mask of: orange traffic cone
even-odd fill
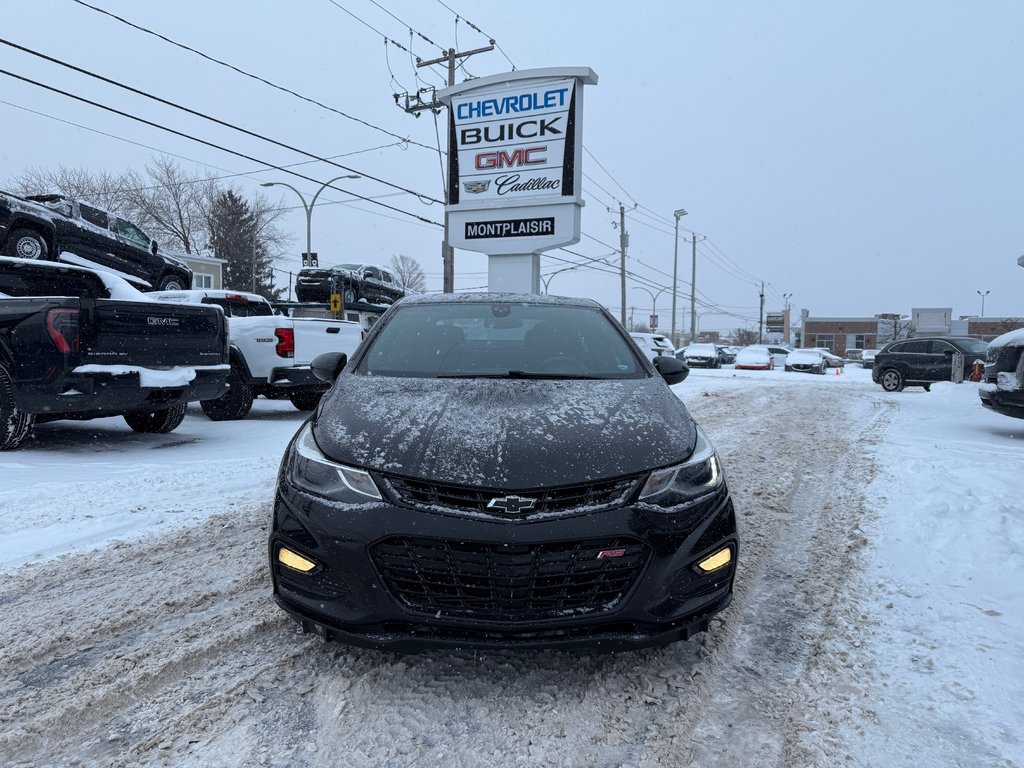
[[[840,376],[841,372],[841,368],[837,367],[836,370],[836,376]]]

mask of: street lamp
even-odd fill
[[[652,318],[656,316],[656,298],[666,291],[672,290],[669,286],[661,289],[656,293],[654,293],[648,289],[640,286],[633,286],[633,289],[637,290],[641,290],[647,293],[652,298],[652,313],[651,311]],[[652,331],[657,329],[652,328]],[[672,343],[674,346],[674,341]]]
[[[983,293],[980,289],[976,291],[981,298],[981,313],[980,317],[984,318],[984,310],[985,298],[990,292],[990,290],[985,290]]]
[[[675,235],[674,258],[673,272],[672,295],[671,341],[674,346],[676,343],[676,299],[677,283],[678,261],[678,242],[679,220],[681,217],[687,215],[687,211],[683,209],[674,210],[675,226]]]
[[[348,174],[333,178],[323,184],[314,195],[311,202],[308,205],[305,198],[301,192],[293,186],[287,183],[281,182],[266,182],[261,184],[262,187],[284,186],[290,189],[298,195],[305,211],[307,222],[307,241],[306,254],[312,254],[311,245],[311,220],[313,208],[318,198],[323,191],[336,181],[344,179],[357,179],[362,177],[356,174]]]

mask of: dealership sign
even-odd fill
[[[438,97],[449,106],[448,207],[451,245],[490,254],[530,254],[579,241],[581,198],[582,119],[583,84],[596,84],[598,78],[589,68],[541,68],[480,78],[439,91]]]

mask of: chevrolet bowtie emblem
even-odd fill
[[[507,513],[514,514],[531,509],[535,506],[536,500],[532,498],[523,497],[516,495],[509,495],[511,496],[498,497],[491,500],[487,505],[487,509],[497,509]]]

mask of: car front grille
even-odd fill
[[[581,511],[596,511],[625,505],[639,484],[643,475],[625,477],[578,485],[530,490],[512,491],[442,484],[391,476],[385,477],[394,497],[399,503],[419,509],[432,510],[442,508],[490,514],[508,518],[531,516],[536,514]],[[530,500],[534,503],[516,511],[507,511],[487,506],[494,500],[511,496]]]
[[[401,536],[386,539],[371,547],[371,559],[393,596],[407,609],[439,618],[447,616],[503,623],[569,618],[610,611],[626,596],[647,561],[647,549],[641,541],[625,537],[598,540],[517,544],[459,541]]]

